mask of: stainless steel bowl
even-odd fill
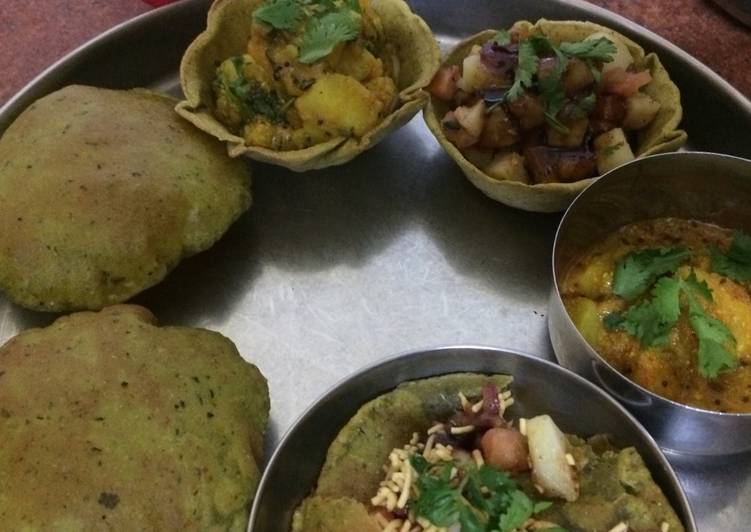
[[[515,414],[528,417],[548,412],[564,431],[585,435],[609,433],[623,446],[634,446],[640,452],[656,481],[664,491],[688,531],[695,532],[696,527],[688,501],[674,472],[654,441],[629,413],[600,389],[573,373],[545,360],[510,350],[482,347],[458,346],[411,352],[389,359],[360,371],[340,382],[307,410],[289,430],[272,456],[261,480],[251,514],[249,530],[255,532],[289,532],[294,509],[314,488],[328,448],[338,432],[364,403],[390,390],[405,381],[458,372],[502,373],[514,376]]]
[[[626,378],[605,360],[583,339],[565,310],[558,288],[558,281],[567,270],[572,261],[596,242],[625,224],[658,217],[688,218],[751,232],[751,161],[726,155],[695,152],[681,152],[654,156],[632,162],[607,173],[577,197],[565,214],[559,226],[554,244],[553,259],[554,282],[549,304],[548,323],[551,341],[558,360],[562,365],[598,384],[625,405],[645,426],[663,448],[677,452],[701,455],[717,455],[737,453],[751,449],[751,414],[727,414],[690,407],[661,397]]]

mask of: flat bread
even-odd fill
[[[214,331],[180,327],[157,327],[155,317],[143,307],[120,304],[97,313],[81,312],[60,318],[47,328],[27,330],[0,347],[0,520],[3,530],[144,530],[246,530],[249,509],[258,481],[270,401],[266,381],[256,367],[244,361],[231,341]]]
[[[35,102],[19,116],[0,138],[0,277],[0,288],[15,302],[30,309],[48,311],[95,309],[124,301],[160,281],[184,258],[209,248],[250,205],[250,177],[245,163],[228,159],[220,143],[189,125],[174,113],[175,99],[146,90],[117,91],[83,86],[68,86]]]

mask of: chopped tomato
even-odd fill
[[[610,70],[603,75],[603,89],[605,93],[617,94],[627,98],[635,94],[642,87],[648,84],[652,79],[649,71],[645,70],[638,72],[629,72],[621,68],[615,68]]]
[[[442,101],[448,101],[452,100],[457,90],[457,82],[461,77],[460,68],[456,65],[451,66],[442,67],[435,75],[427,89],[433,96]]]

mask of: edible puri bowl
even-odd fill
[[[652,218],[671,217],[687,218],[751,232],[751,161],[726,155],[694,152],[682,152],[658,155],[634,161],[618,168],[603,176],[576,198],[560,222],[554,244],[553,259],[554,282],[549,304],[548,323],[552,345],[560,364],[598,384],[628,408],[644,425],[663,448],[681,453],[701,455],[721,455],[738,453],[751,449],[751,414],[720,413],[688,406],[665,398],[644,388],[624,376],[596,352],[581,335],[566,311],[558,289],[558,283],[574,260],[594,244],[623,225]]]
[[[249,532],[290,532],[294,509],[314,488],[328,448],[340,430],[364,403],[393,389],[402,382],[458,372],[499,373],[513,375],[514,414],[527,417],[548,412],[564,431],[587,435],[609,433],[621,446],[634,446],[643,457],[655,480],[664,492],[688,531],[695,532],[696,526],[686,497],[675,474],[655,442],[627,411],[600,389],[573,373],[550,362],[514,351],[494,348],[458,346],[411,352],[384,361],[364,369],[343,380],[313,404],[292,426],[270,459],[260,484],[251,514]]]

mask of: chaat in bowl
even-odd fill
[[[696,532],[691,511],[674,472],[647,433],[612,399],[594,385],[550,362],[508,350],[466,346],[412,352],[380,363],[345,379],[314,404],[285,436],[267,466],[251,515],[250,529],[271,532],[456,532],[460,531],[515,532],[605,532]]]
[[[230,157],[247,156],[253,159],[301,171],[343,164],[374,145],[390,132],[405,124],[422,108],[427,98],[426,87],[439,67],[440,53],[429,27],[400,0],[216,0],[209,11],[207,27],[190,45],[182,59],[180,77],[185,98],[176,108],[177,112],[200,129],[227,143]]]
[[[437,139],[474,185],[491,198],[511,206],[529,211],[550,212],[562,210],[596,177],[635,158],[679,149],[687,139],[686,133],[678,128],[682,115],[679,91],[654,53],[646,54],[640,46],[617,32],[590,22],[572,21],[553,21],[541,19],[535,24],[525,21],[516,22],[509,30],[486,30],[466,39],[450,52],[428,88],[431,96],[424,112],[427,124]]]

